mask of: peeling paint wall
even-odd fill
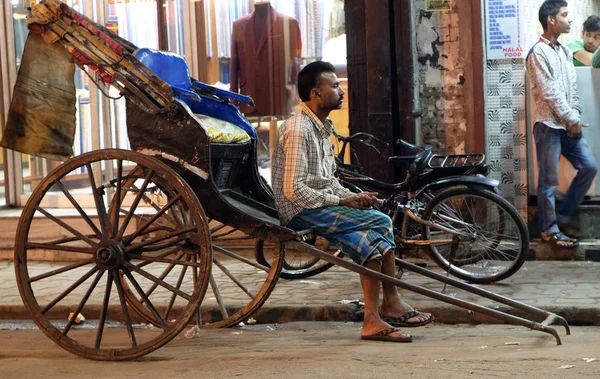
[[[460,24],[461,19],[465,19],[470,26],[470,17],[468,13],[462,18],[462,10],[455,5],[451,11],[435,12],[425,12],[425,0],[416,0],[417,57],[420,83],[420,98],[423,111],[420,134],[421,141],[432,145],[438,153],[459,154],[467,151],[472,152],[472,142],[468,138],[472,115],[468,107],[472,107],[472,83],[468,78],[470,64],[469,57],[471,49],[470,31]],[[470,8],[463,5],[463,9],[467,12]]]
[[[455,0],[451,11],[437,12],[425,12],[425,0],[415,0],[416,9],[417,45],[420,85],[420,98],[423,111],[420,133],[422,142],[432,144],[438,152],[445,154],[471,152],[474,127],[485,127],[485,151],[491,170],[490,176],[501,181],[500,188],[505,198],[516,206],[526,218],[527,204],[527,163],[526,140],[527,136],[525,94],[525,72],[523,59],[486,61],[484,75],[486,93],[485,114],[485,126],[474,126],[473,110],[474,106],[472,76],[472,65],[481,63],[472,61],[473,43],[470,28],[473,15],[470,8],[470,1]],[[540,37],[541,29],[537,17],[538,8],[544,0],[519,0],[523,16],[522,27],[525,51]],[[561,42],[565,43],[580,37],[582,24],[589,15],[600,14],[600,0],[570,0],[569,5],[574,26],[571,33],[562,37]],[[481,0],[484,7],[486,2]]]

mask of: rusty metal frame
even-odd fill
[[[563,325],[566,330],[566,335],[570,335],[570,329],[566,319],[553,313],[522,303],[466,283],[456,279],[445,276],[415,265],[400,259],[396,259],[396,265],[402,268],[450,285],[463,290],[532,314],[539,317],[544,317],[544,321],[537,322],[456,298],[429,289],[421,286],[402,281],[396,278],[389,276],[322,251],[306,243],[295,240],[284,242],[285,246],[314,256],[347,269],[382,281],[434,299],[505,321],[510,324],[523,326],[533,330],[544,332],[554,336],[558,345],[563,344],[556,330],[549,325]]]

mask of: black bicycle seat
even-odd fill
[[[415,145],[408,142],[402,139],[397,139],[397,144],[409,151],[419,152],[428,150],[431,151],[433,146],[429,145]]]
[[[398,166],[408,163],[415,163],[415,165],[419,166],[427,162],[427,159],[431,156],[432,152],[432,145],[415,145],[399,138],[396,143],[406,150],[413,152],[417,152],[417,154],[410,155],[404,156],[393,156],[389,157],[388,162],[393,165]]]

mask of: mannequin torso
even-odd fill
[[[264,31],[266,27],[268,18],[270,14],[271,6],[268,1],[259,2],[255,3],[255,11],[254,9],[255,17],[255,22],[254,26],[255,30],[255,42],[256,46],[258,46]]]

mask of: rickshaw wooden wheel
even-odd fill
[[[15,270],[20,294],[39,328],[58,345],[75,354],[95,360],[124,360],[136,358],[154,351],[176,337],[197,313],[208,286],[212,257],[209,228],[203,209],[189,185],[169,167],[156,159],[134,152],[119,150],[99,150],[70,159],[51,172],[32,193],[22,213],[17,230],[15,245]],[[137,324],[136,314],[126,300],[124,284],[137,294],[157,320],[158,328]],[[34,261],[41,254],[50,251],[64,263],[47,264]],[[165,315],[166,303],[177,303],[176,311]],[[148,205],[146,198],[152,198],[158,208]],[[48,237],[49,230],[55,230],[57,235]],[[80,324],[79,314],[88,319]],[[139,222],[141,214],[145,216],[145,222]]]
[[[209,283],[209,290],[204,299],[200,317],[195,320],[198,325],[203,328],[221,328],[235,326],[246,321],[254,315],[266,301],[273,290],[279,277],[284,261],[281,248],[270,256],[268,264],[258,263],[253,260],[253,238],[245,233],[214,220],[210,220],[210,225],[213,256],[213,263]],[[158,325],[158,321],[149,309],[141,303],[133,291],[126,291],[127,301],[140,316],[153,325]]]

